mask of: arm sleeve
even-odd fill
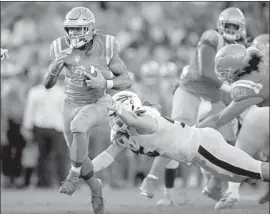
[[[115,159],[106,151],[104,151],[101,153],[96,157],[92,160],[94,171],[94,172],[98,172],[108,167],[113,163]]]

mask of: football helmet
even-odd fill
[[[75,7],[67,13],[63,25],[65,32],[66,41],[69,46],[73,48],[79,48],[81,47],[92,40],[95,33],[95,18],[93,14],[88,8],[82,7]]]
[[[220,13],[217,25],[217,27],[220,32],[226,40],[231,41],[235,41],[246,37],[246,20],[244,15],[240,9],[233,7],[231,7],[224,10]]]
[[[269,49],[269,34],[260,34],[262,35],[257,35],[259,36],[255,37],[252,43],[251,47],[254,47],[263,52],[267,50],[265,49]]]
[[[244,46],[239,44],[233,44],[225,46],[218,51],[215,57],[214,65],[215,67],[215,72],[220,80],[221,80],[226,83],[230,84],[238,80],[238,76],[248,64],[249,58],[250,60],[249,54],[250,54]]]
[[[138,95],[133,92],[129,91],[121,91],[112,96],[112,100],[114,101],[116,105],[120,105],[123,108],[130,111],[135,111],[142,107],[142,103]],[[115,118],[110,121],[110,125],[113,130],[122,132],[126,132],[127,128],[127,126],[117,115]]]

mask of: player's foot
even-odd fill
[[[100,179],[97,179],[98,182],[97,182],[99,186],[98,186],[97,190],[96,187],[94,192],[92,189],[92,207],[95,214],[103,214],[105,209],[104,206],[104,200],[102,196],[102,183]]]
[[[263,204],[270,201],[269,196],[269,188],[266,193],[262,196],[260,198],[258,202],[260,203],[258,204]]]
[[[80,173],[74,171],[70,169],[68,176],[65,181],[63,181],[59,190],[61,191],[59,192],[67,195],[71,195],[75,192],[77,185],[78,182],[80,178],[79,177]]]
[[[151,177],[147,176],[143,181],[141,187],[140,186],[140,191],[141,195],[143,195],[149,198],[153,198],[154,197],[154,193],[156,186],[157,179],[155,179]]]
[[[215,205],[215,209],[219,210],[220,209],[227,209],[231,208],[236,204],[239,202],[240,198],[240,197],[239,193],[228,192],[230,193],[226,193],[222,199],[220,199],[220,201]]]
[[[209,190],[207,186],[205,186],[202,191],[203,194],[208,197],[214,199],[212,200],[219,201],[223,196],[222,187],[215,187],[210,189]]]
[[[159,206],[173,206],[174,204],[173,200],[171,199],[173,198],[167,197],[164,198],[158,201],[156,205]]]

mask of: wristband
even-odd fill
[[[113,88],[113,84],[114,86],[113,81],[114,80],[108,80],[106,81],[107,85],[106,83],[106,88],[109,89]]]

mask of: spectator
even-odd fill
[[[67,146],[66,146],[61,127],[62,120],[61,115],[63,98],[64,94],[63,79],[64,76],[61,75],[56,86],[49,90],[45,89],[44,84],[38,84],[30,89],[27,98],[27,102],[24,114],[22,132],[28,142],[36,142],[39,149],[39,153],[37,169],[37,176],[38,178],[37,187],[51,187],[53,183],[51,179],[54,175],[50,168],[56,167],[57,179],[58,184],[65,179],[67,172]]]

